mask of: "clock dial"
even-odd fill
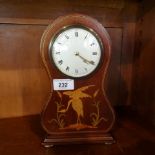
[[[98,37],[94,32],[86,28],[80,27],[69,27],[65,29],[64,29],[57,35],[55,37],[50,43],[49,50],[50,56],[52,59],[56,67],[63,73],[69,76],[74,77],[81,77],[86,76],[92,73],[98,66],[100,62],[102,49],[102,46]]]

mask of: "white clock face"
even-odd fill
[[[67,27],[69,28],[65,29],[54,38],[54,41],[51,41],[49,48],[50,55],[52,58],[54,63],[59,70],[63,73],[69,76],[74,77],[81,77],[86,76],[92,73],[98,66],[100,62],[102,49],[100,42],[96,35],[88,29],[80,27]]]

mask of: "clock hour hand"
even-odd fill
[[[83,62],[88,64],[95,65],[94,61],[90,61],[80,55],[78,51],[77,53],[76,51],[75,56],[77,56],[83,60]]]

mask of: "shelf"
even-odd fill
[[[116,124],[112,133],[113,133],[116,143],[111,145],[99,144],[83,144],[73,145],[55,146],[51,148],[44,148],[41,144],[45,134],[41,127],[40,122],[40,118],[37,114],[33,116],[28,116],[16,118],[2,119],[0,121],[0,154],[5,155],[12,155],[16,154],[16,155],[20,154],[25,155],[66,155],[74,155],[72,154],[79,155],[102,155],[100,154],[109,155],[126,155],[130,154],[131,155],[138,154],[142,155],[149,154],[149,155],[153,154],[155,145],[155,134],[152,129],[147,129],[141,125],[132,120],[128,118],[119,119]]]

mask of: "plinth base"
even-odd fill
[[[69,136],[59,135],[56,136],[52,135],[47,135],[47,136],[44,140],[42,144],[43,146],[49,148],[47,147],[52,147],[54,145],[60,145],[73,144],[90,143],[98,143],[111,144],[115,143],[115,141],[113,137],[112,138],[111,134],[94,134],[96,135],[86,136],[82,135],[84,136],[73,135],[75,136],[71,135]]]

